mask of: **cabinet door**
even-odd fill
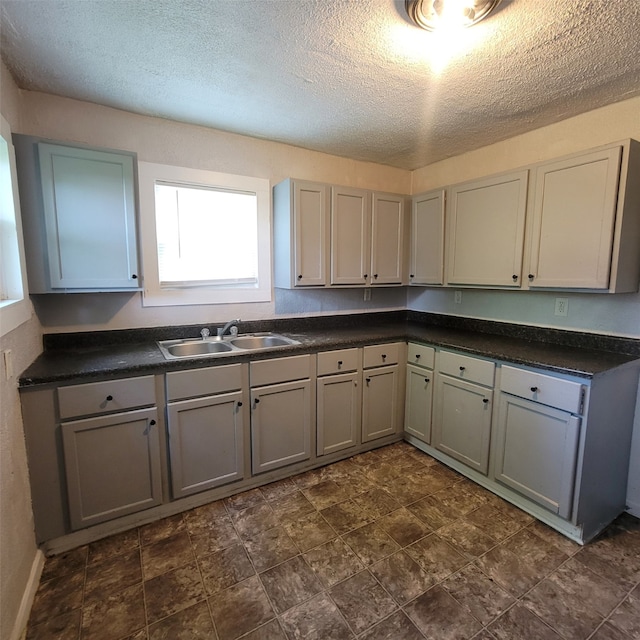
[[[311,407],[311,396],[310,379],[255,388],[251,389],[251,412],[252,466],[253,473],[260,473],[305,460],[310,457]]]
[[[362,441],[367,442],[385,436],[391,435],[397,432],[399,427],[398,416],[398,383],[399,369],[398,365],[367,370],[364,374],[363,393],[362,428]]]
[[[61,425],[71,526],[75,530],[149,508],[162,503],[160,449],[156,409],[146,409],[65,423]]]
[[[328,227],[329,221],[327,204],[327,186],[308,182],[294,181],[293,186],[294,212],[294,247],[295,279],[294,286],[324,286],[327,282],[326,278],[328,254]]]
[[[444,281],[444,234],[445,212],[445,194],[444,190],[440,190],[414,197],[412,202],[410,246],[410,270],[409,274],[410,284],[442,285]]]
[[[571,516],[578,440],[581,419],[567,412],[555,409],[527,400],[501,393],[499,418],[496,433],[495,479],[566,519]]]
[[[317,455],[323,455],[355,446],[357,442],[357,431],[361,415],[361,404],[360,389],[358,385],[359,373],[353,373],[327,376],[317,380]]]
[[[340,187],[332,187],[331,212],[331,285],[363,285],[368,283],[370,258],[371,193],[363,190]]]
[[[45,221],[50,285],[52,289],[139,289],[136,231],[133,156],[127,155],[41,143],[38,146]]]
[[[515,173],[451,187],[448,226],[447,284],[482,285],[520,288],[528,175],[527,170]]]
[[[546,287],[608,289],[614,229],[621,154],[621,146],[576,158],[543,165],[536,170],[531,247],[530,287]]]
[[[404,267],[404,205],[403,198],[399,196],[380,194],[373,194],[371,237],[371,266],[370,281],[372,285],[393,284],[402,284]]]
[[[493,390],[440,374],[436,374],[436,394],[433,424],[433,444],[436,448],[481,473],[486,474],[488,467]]]
[[[168,420],[172,490],[174,498],[185,496],[243,478],[243,419],[242,392],[236,392],[178,402],[169,403],[167,408]]]
[[[432,403],[434,380],[434,373],[430,370],[408,364],[407,371],[405,412],[405,421],[404,428],[407,433],[420,439],[428,444],[431,442],[431,429]]]

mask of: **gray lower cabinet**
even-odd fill
[[[317,456],[324,455],[356,446],[361,418],[361,394],[359,362],[359,349],[353,348],[320,353],[317,358]]]
[[[433,369],[435,350],[431,347],[410,343],[408,347],[404,425],[405,432],[428,444],[431,443],[433,392],[435,382]]]
[[[508,366],[502,366],[499,414],[495,431],[495,454],[494,474],[497,481],[515,490],[565,519],[570,517],[573,504],[578,446],[581,424],[581,414],[584,410],[586,388],[577,382],[555,378],[542,374]]]
[[[433,439],[432,444],[439,450],[482,474],[488,474],[492,413],[494,363],[449,352],[442,351],[437,354],[437,371],[436,376]]]
[[[82,528],[157,505],[162,502],[161,465],[157,412],[155,407],[63,423],[61,427],[63,444],[70,517],[72,530]]]
[[[246,365],[235,364],[230,365],[166,373],[167,400],[167,423],[169,439],[169,459],[172,494],[174,498],[190,495],[244,478],[244,437],[247,401],[243,389],[243,369]]]
[[[311,413],[315,398],[312,392],[311,379],[313,359],[310,354],[250,363],[251,397],[251,437],[252,473],[257,474],[276,469],[309,459],[311,455],[311,432],[315,424],[315,412]]]
[[[362,425],[362,443],[367,442],[397,433],[401,427],[402,421],[401,413],[404,405],[400,400],[400,369],[399,364],[403,345],[399,343],[382,344],[364,347],[363,354]]]

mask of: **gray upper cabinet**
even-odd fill
[[[444,281],[444,236],[445,214],[445,190],[438,190],[412,197],[410,249],[409,283],[416,285],[442,285]]]
[[[592,152],[540,165],[536,168],[533,204],[531,214],[530,261],[527,273],[529,288],[579,289],[624,292],[637,291],[640,266],[640,190],[635,178],[640,170],[640,145],[633,140],[603,148]]]
[[[275,186],[273,191],[274,209],[275,286],[281,288],[320,286],[326,286],[329,254],[329,186],[313,182],[288,179]]]
[[[453,186],[449,191],[449,206],[447,229],[448,238],[447,285],[461,285],[495,286],[514,288],[520,288],[523,255],[528,176],[528,170],[517,172]]]
[[[388,194],[374,193],[372,199],[371,246],[370,284],[375,285],[401,285],[405,278],[404,250],[405,238],[405,230],[404,197]]]
[[[135,154],[90,149],[43,142],[36,138],[15,135],[15,141],[25,240],[25,248],[30,293],[138,290],[141,286],[138,259],[135,183]]]

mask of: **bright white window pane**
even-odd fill
[[[10,128],[6,120],[0,115],[0,335],[4,335],[30,318],[30,305],[26,298],[26,278],[18,193],[15,166],[15,161]]]
[[[257,195],[253,193],[160,183],[156,183],[155,190],[159,279],[162,287],[219,285],[256,282],[258,274],[258,253]]]

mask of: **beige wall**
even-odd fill
[[[15,374],[7,381],[3,370],[0,374],[0,638],[14,639],[25,619],[26,608],[30,596],[38,578],[40,557],[37,552],[34,536],[29,484],[23,428],[16,377],[40,352],[41,339],[40,326],[34,314],[31,320],[0,338],[0,352],[11,350]],[[0,63],[0,111],[14,131],[19,129],[20,95],[4,65]]]

